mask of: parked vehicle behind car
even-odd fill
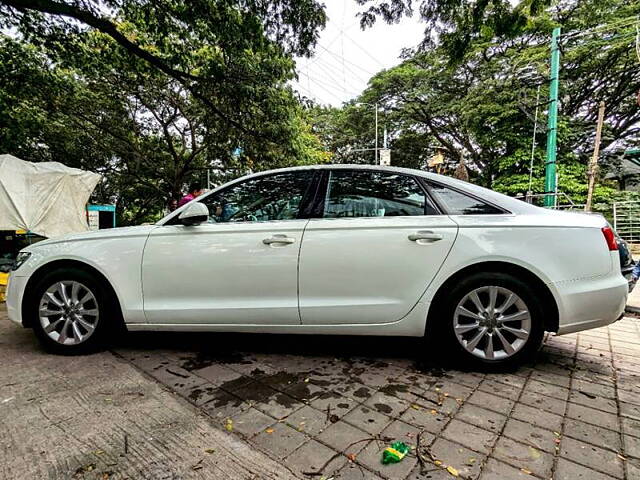
[[[629,291],[633,288],[634,285],[632,281],[632,272],[635,266],[635,262],[634,261],[629,247],[626,241],[623,239],[616,233],[616,241],[618,248],[620,263],[621,272],[629,284]]]
[[[153,225],[79,234],[43,241],[21,251],[7,289],[9,318],[33,330],[45,346],[56,353],[87,352],[103,344],[110,332],[124,324],[128,330],[196,331],[415,336],[429,340],[424,352],[434,349],[473,364],[517,364],[529,358],[539,349],[545,331],[560,335],[610,324],[620,318],[626,302],[627,283],[621,272],[616,236],[603,217],[546,210],[459,180],[420,171],[387,167],[331,165],[274,170],[240,178],[194,200]]]

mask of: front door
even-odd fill
[[[301,207],[306,201],[306,193],[310,188],[313,171],[302,170],[258,177],[234,184],[199,200],[208,207],[210,214],[209,222],[194,226],[184,226],[175,221],[154,229],[150,235],[145,248],[142,267],[142,276],[145,314],[148,322],[160,324],[269,324],[300,325],[297,295],[297,271],[299,251],[303,232],[308,220],[302,218]]]
[[[311,219],[306,229],[300,256],[300,308],[302,323],[317,325],[346,324],[376,324],[398,321],[410,312],[439,270],[454,243],[457,233],[457,225],[446,215],[440,214],[423,189],[413,177],[400,174],[371,170],[337,170],[330,170],[323,208],[323,218]]]

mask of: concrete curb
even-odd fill
[[[640,307],[629,305],[628,304],[625,308],[625,312],[628,313],[640,314]]]

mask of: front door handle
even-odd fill
[[[408,240],[417,242],[423,240],[430,243],[438,241],[443,239],[443,235],[435,233],[432,231],[424,230],[426,231],[419,231],[415,233],[408,235]]]
[[[276,234],[269,238],[263,239],[263,244],[267,245],[276,244],[291,244],[295,242],[295,238],[289,237],[285,235],[281,234]]]

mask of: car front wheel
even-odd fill
[[[497,273],[475,273],[461,281],[452,289],[438,322],[438,329],[445,339],[448,350],[456,355],[456,359],[464,363],[479,365],[516,366],[531,358],[539,350],[543,337],[543,310],[534,290],[521,280],[511,274]]]
[[[38,282],[31,297],[30,308],[31,323],[37,336],[46,349],[55,353],[66,354],[79,354],[94,351],[102,347],[113,324],[114,314],[113,303],[108,291],[101,282],[84,270],[71,268],[52,271]]]

